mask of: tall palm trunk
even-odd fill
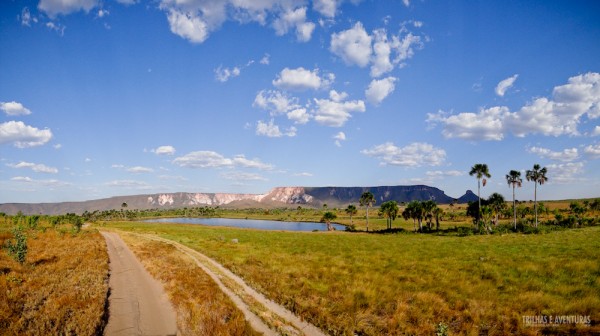
[[[480,228],[479,227],[480,218],[481,212],[481,206],[480,189],[480,179],[478,179],[478,210],[476,222],[476,229]]]
[[[537,206],[537,181],[533,181],[535,182],[534,191],[534,203],[535,221],[535,226],[537,229],[538,225],[538,221]]]
[[[516,229],[516,208],[515,191],[515,186],[513,183],[513,209],[514,225],[515,231]]]
[[[366,230],[368,233],[369,229],[369,207],[367,204],[366,211]]]

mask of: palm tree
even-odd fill
[[[506,175],[506,179],[509,186],[512,186],[513,196],[513,209],[514,227],[516,231],[516,209],[515,188],[517,187],[521,187],[522,184],[521,173],[520,171],[512,170]]]
[[[498,224],[498,218],[500,213],[505,207],[506,206],[504,197],[501,194],[497,193],[492,193],[494,194],[490,195],[488,199],[488,203],[495,216],[495,226],[499,225]]]
[[[355,206],[351,204],[350,206],[349,204],[345,210],[346,214],[348,214],[350,217],[351,226],[353,225],[352,222],[352,216],[356,214],[357,214],[357,210],[356,206]]]
[[[529,181],[533,181],[535,186],[534,191],[534,201],[535,223],[535,227],[538,227],[537,204],[537,184],[542,185],[549,180],[546,176],[547,171],[547,167],[541,168],[539,164],[534,164],[533,170],[526,170],[526,179]]]
[[[392,229],[392,224],[393,220],[395,220],[398,214],[399,210],[398,204],[395,200],[391,200],[386,202],[385,202],[381,205],[380,209],[387,219],[387,227],[388,229]]]
[[[483,177],[491,178],[487,164],[475,164],[471,169],[469,173],[470,176],[476,176],[478,183],[478,206],[477,223],[476,221],[477,227],[479,227],[479,223],[481,208],[480,188],[482,177],[483,179],[483,186],[487,185],[486,184],[486,179]]]
[[[369,222],[368,221],[369,211],[369,207],[373,206],[376,202],[375,198],[372,192],[366,191],[362,193],[362,194],[359,201],[361,206],[365,206],[366,208],[366,230],[368,233],[368,226]]]
[[[337,215],[335,213],[328,211],[324,213],[321,220],[326,222],[328,231],[332,231],[333,229],[332,224],[331,226],[331,221],[336,219],[337,217]]]
[[[419,231],[422,232],[422,222],[424,214],[423,202],[415,200],[410,202],[409,202],[402,214],[402,215],[405,220],[412,218],[415,226],[415,232],[416,230],[416,223],[418,220],[419,226]]]
[[[429,201],[421,202],[422,206],[424,215],[427,220],[427,225],[429,230],[433,229],[432,228],[432,223],[434,212],[437,207],[437,204],[432,200],[427,200]]]

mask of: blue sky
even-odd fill
[[[0,202],[45,202],[86,200],[121,195],[163,192],[211,192],[264,193],[276,186],[359,186],[424,184],[437,187],[456,198],[469,189],[476,191],[477,181],[467,173],[475,163],[488,163],[492,177],[482,191],[483,198],[496,191],[510,198],[512,193],[504,177],[511,169],[525,171],[537,163],[547,167],[549,182],[539,189],[539,199],[600,197],[600,3],[593,1],[484,1],[480,2],[393,0],[372,1],[214,0],[60,0],[8,1],[0,3]],[[523,182],[516,199],[533,199],[533,182]]]

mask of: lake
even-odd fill
[[[214,226],[223,226],[258,229],[265,230],[307,231],[312,231],[317,230],[322,231],[326,231],[327,227],[325,223],[309,222],[295,222],[281,221],[265,220],[243,219],[217,218],[160,218],[156,219],[146,220],[143,222],[160,223],[196,224]],[[332,224],[337,231],[344,231],[346,227],[338,224]]]

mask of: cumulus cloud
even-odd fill
[[[237,171],[233,172],[225,172],[219,175],[223,178],[228,180],[243,181],[264,181],[268,180],[264,177],[256,173],[240,172]]]
[[[225,82],[229,80],[230,78],[239,76],[241,72],[240,68],[238,67],[228,68],[224,68],[220,65],[218,68],[214,70],[216,80],[220,81],[221,82]]]
[[[62,187],[71,185],[71,183],[66,182],[55,179],[39,180],[33,179],[29,177],[18,176],[11,178],[11,182],[12,181],[25,183],[36,186],[51,187]]]
[[[174,155],[176,151],[174,147],[169,145],[165,145],[167,146],[160,146],[155,149],[152,150],[152,152],[158,155]]]
[[[171,32],[193,43],[202,43],[208,38],[209,30],[205,21],[192,12],[184,12],[172,9],[168,12],[167,16]]]
[[[371,35],[367,32],[361,22],[357,22],[353,27],[347,30],[332,34],[331,38],[330,51],[341,58],[348,65],[356,65],[360,67],[365,67],[371,63],[370,73],[372,77],[379,77],[391,71],[397,66],[403,67],[406,61],[414,56],[415,50],[422,49],[424,45],[423,38],[408,31],[404,27],[398,34],[389,36],[386,29],[375,29]]]
[[[60,14],[63,15],[68,15],[68,14],[80,11],[88,12],[99,4],[99,0],[40,0],[38,7],[39,10],[45,13],[51,18],[53,18]]]
[[[339,132],[333,136],[333,139],[335,139],[335,142],[334,142],[336,146],[341,147],[341,142],[346,140],[346,136],[344,132]]]
[[[274,90],[261,90],[257,95],[253,103],[253,106],[269,111],[272,116],[284,114],[295,109],[301,108],[298,104],[298,99],[294,97],[289,97],[284,93],[280,91]]]
[[[307,112],[306,108],[297,108],[287,113],[287,115],[288,119],[293,120],[295,124],[306,124],[311,118],[310,114]]]
[[[336,14],[336,12],[341,1],[337,0],[317,0],[313,1],[313,6],[314,10],[318,12],[322,15],[329,18],[333,18]]]
[[[2,110],[6,115],[11,116],[16,116],[27,115],[31,114],[31,111],[23,106],[22,104],[14,101],[10,102],[0,102],[0,110]]]
[[[27,125],[20,121],[9,121],[0,124],[0,144],[13,143],[15,147],[24,148],[43,145],[50,141],[52,137],[52,132],[48,129],[41,130],[37,128]]]
[[[548,172],[548,181],[551,183],[566,184],[581,180],[580,174],[581,176],[584,171],[584,164],[581,162],[568,162],[570,163],[555,164],[551,164],[547,166]]]
[[[256,128],[256,134],[261,136],[274,137],[280,137],[285,136],[292,137],[296,136],[297,129],[294,127],[290,127],[287,131],[283,132],[280,129],[278,125],[274,124],[274,120],[272,119],[267,123],[262,121],[258,121]]]
[[[181,167],[194,168],[219,168],[234,167],[253,168],[261,170],[271,170],[274,166],[262,162],[258,159],[248,159],[243,155],[238,155],[231,158],[227,158],[217,152],[211,151],[195,151],[174,159],[173,163]]]
[[[365,155],[379,159],[381,165],[392,165],[408,167],[434,166],[438,166],[444,163],[446,157],[446,153],[443,149],[437,148],[430,144],[426,143],[413,143],[403,147],[398,147],[391,142],[388,142],[383,144],[375,146],[370,149],[362,150],[361,153]]]
[[[135,167],[130,167],[125,170],[128,172],[137,174],[142,173],[150,173],[154,171],[153,169],[147,167],[137,166],[133,166]]]
[[[593,159],[599,159],[600,157],[600,144],[596,144],[594,145],[589,145],[584,148],[584,153],[588,156]]]
[[[355,112],[363,112],[366,110],[364,102],[361,100],[345,101],[347,94],[341,94],[334,90],[330,90],[330,99],[313,99],[316,105],[314,113],[314,120],[320,124],[332,127],[341,127],[351,118],[351,114]]]
[[[504,96],[506,91],[514,85],[514,83],[518,77],[518,74],[516,74],[512,76],[503,80],[498,83],[495,89],[495,93],[499,96]]]
[[[28,8],[29,7],[24,7],[21,12],[20,18],[21,20],[21,25],[26,26],[30,26],[30,23],[32,19],[31,16],[30,12]]]
[[[319,69],[309,70],[305,69],[302,67],[294,69],[285,68],[276,76],[278,77],[271,83],[278,88],[286,90],[304,91],[310,89],[316,90],[321,88],[325,88],[332,84],[335,79],[335,75],[331,73],[325,74],[322,79],[319,75]]]
[[[461,176],[465,175],[465,172],[456,170],[444,171],[437,170],[435,171],[428,171],[426,172],[426,176],[434,179],[441,179],[445,177],[454,177]]]
[[[269,54],[265,54],[261,59],[259,62],[261,64],[265,65],[269,65],[270,63],[270,56]]]
[[[9,167],[20,169],[21,168],[27,168],[33,170],[34,172],[47,173],[54,174],[58,173],[58,169],[56,168],[47,166],[43,164],[38,164],[27,162],[22,161],[17,164],[8,164]]]
[[[331,39],[330,51],[341,58],[347,65],[358,65],[359,67],[363,67],[367,66],[370,60],[372,49],[371,45],[372,39],[365,29],[361,22],[357,22],[352,28],[336,33],[332,34]]]
[[[569,78],[568,83],[553,89],[552,98],[540,97],[525,105],[515,112],[510,112],[507,107],[500,106],[481,110],[477,113],[460,113],[456,115],[448,115],[444,113],[428,114],[427,121],[433,125],[440,123],[444,125],[442,133],[446,138],[460,138],[474,140],[501,140],[509,132],[518,137],[523,137],[529,134],[540,134],[548,136],[579,135],[577,127],[582,116],[586,115],[590,119],[600,118],[600,73],[587,73]]]
[[[570,162],[575,160],[579,158],[578,149],[576,148],[570,148],[565,149],[561,152],[552,151],[546,148],[538,147],[533,146],[527,149],[531,153],[538,155],[541,158],[545,158],[557,161]]]
[[[306,22],[306,7],[300,7],[295,9],[289,9],[281,14],[273,23],[273,27],[279,36],[287,34],[290,29],[296,29],[296,36],[299,42],[306,42],[311,39],[315,24],[311,22]]]
[[[593,130],[591,135],[594,136],[600,136],[600,126],[595,126],[594,130]]]
[[[312,173],[304,172],[300,172],[302,173],[297,173],[293,174],[293,176],[302,177],[312,177],[313,175]]]
[[[108,181],[105,185],[110,187],[114,187],[132,189],[141,189],[143,190],[152,188],[146,182],[134,180],[114,180],[109,182]]]
[[[395,83],[398,79],[394,77],[389,77],[379,80],[376,79],[372,80],[365,92],[365,96],[368,101],[373,104],[376,105],[380,104],[385,98],[395,90]]]

